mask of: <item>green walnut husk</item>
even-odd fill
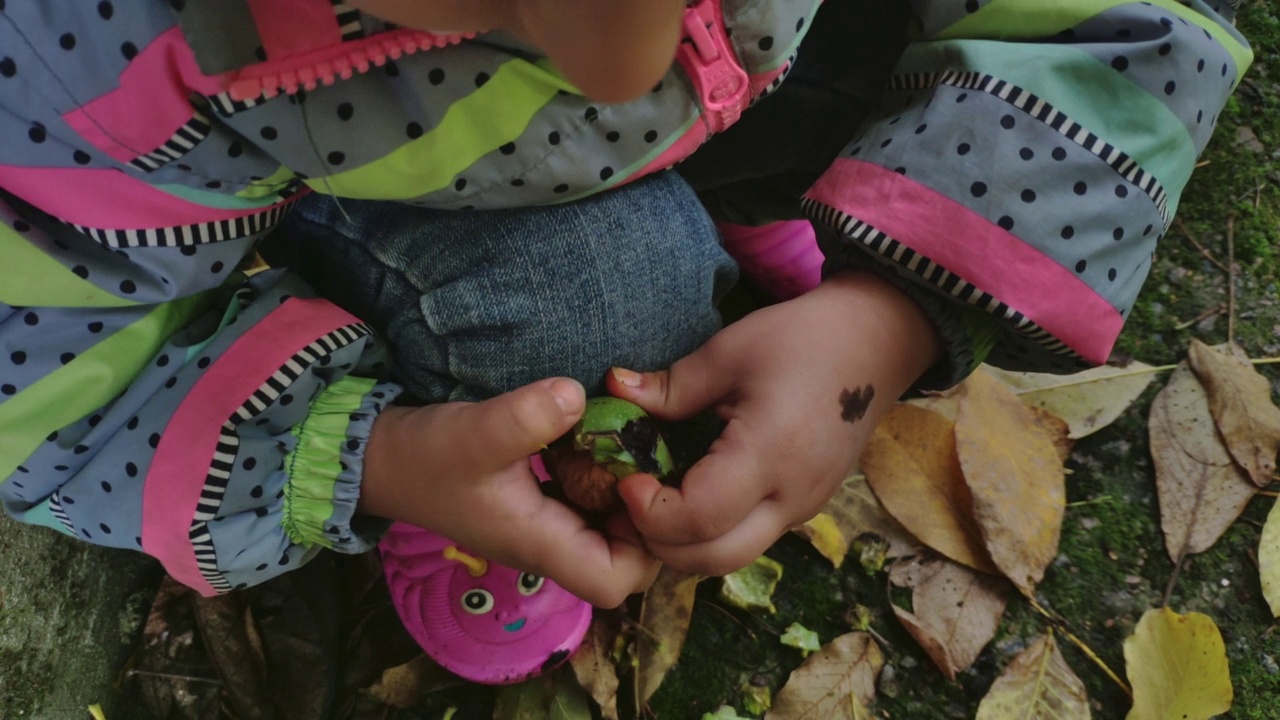
[[[673,466],[671,454],[655,420],[634,403],[613,397],[588,398],[583,416],[570,432],[553,443],[541,454],[550,476],[560,483],[564,496],[570,503],[587,512],[609,512],[622,508],[622,502],[616,491],[616,483],[622,478],[635,473],[648,473],[661,480],[671,473]]]

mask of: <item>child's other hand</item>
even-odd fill
[[[728,424],[705,456],[690,468],[680,489],[663,486],[649,475],[631,475],[618,488],[645,543],[661,560],[683,570],[720,576],[750,564],[785,532],[815,515],[836,490],[856,461],[876,424],[901,394],[933,364],[940,350],[935,331],[913,301],[884,281],[870,275],[850,273],[832,278],[804,296],[757,311],[724,329],[700,349],[676,362],[669,370],[637,375],[613,371],[606,382],[611,393],[639,404],[660,419],[681,419],[712,407]]]
[[[481,403],[452,402],[416,408],[388,407],[375,423],[367,448],[360,511],[402,521],[434,531],[497,563],[549,578],[581,598],[604,608],[620,605],[629,594],[646,589],[658,571],[657,563],[623,513],[613,518],[604,533],[589,529],[581,516],[563,504],[542,495],[527,458],[570,429],[584,411],[584,389],[572,379],[543,380]]]

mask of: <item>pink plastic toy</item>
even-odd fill
[[[758,227],[754,227],[724,223],[719,225],[726,251],[737,261],[744,276],[779,300],[790,300],[819,285],[824,257],[818,246],[812,225],[806,220],[776,222]]]
[[[504,684],[519,682],[562,663],[580,644],[591,622],[592,607],[549,580],[488,562],[443,537],[410,525],[395,523],[379,545],[392,601],[406,629],[432,659],[451,672],[477,683]]]

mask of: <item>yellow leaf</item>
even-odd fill
[[[102,710],[99,704],[89,705],[87,709],[94,720],[106,720],[104,712]]]
[[[785,685],[778,693],[771,709],[765,716],[765,720],[861,720],[871,717],[866,709],[874,698],[876,680],[884,664],[881,649],[867,632],[854,632],[836,638],[791,673]]]
[[[815,519],[817,525],[806,524],[797,528],[796,532],[810,541],[819,551],[839,568],[852,542],[869,534],[884,539],[890,545],[886,556],[891,558],[912,554],[920,544],[884,507],[872,491],[864,475],[849,476]],[[823,517],[829,518],[838,534],[832,532]]]
[[[619,632],[613,616],[597,610],[597,616],[593,621],[580,648],[570,657],[570,663],[576,679],[601,708],[601,713],[605,720],[618,720],[617,697],[619,686],[617,668],[613,659],[613,649]]]
[[[1038,639],[1011,662],[992,686],[978,708],[975,720],[1087,720],[1091,717],[1086,690],[1082,682],[1069,667],[1060,652],[1052,634],[1046,634]]]
[[[1269,513],[1261,535],[1258,556],[1262,590],[1274,616],[1280,617],[1280,500],[1278,500]]]
[[[686,573],[664,566],[654,583],[644,594],[640,617],[640,630],[637,641],[636,696],[636,710],[640,711],[660,685],[667,672],[679,658],[690,624],[697,585],[703,576]]]
[[[1079,439],[1095,432],[1112,423],[1140,396],[1154,377],[1151,366],[1134,360],[1123,367],[1109,365],[1090,369],[1070,375],[1012,372],[986,366],[981,368],[1011,388],[1021,401],[1031,407],[1041,408],[1064,420],[1070,427],[1070,439]]]
[[[1153,457],[1162,527],[1169,556],[1176,562],[1187,554],[1201,552],[1211,546],[1242,512],[1257,490],[1232,459],[1211,418],[1207,393],[1184,361],[1178,366],[1152,404],[1149,422],[1150,448]]]
[[[1206,390],[1213,418],[1233,458],[1243,467],[1254,484],[1260,487],[1270,484],[1275,473],[1277,454],[1280,450],[1280,409],[1271,401],[1271,383],[1256,370],[1245,353],[1236,345],[1210,347],[1193,338],[1189,351],[1191,367]]]
[[[1036,426],[1035,416],[1006,386],[980,370],[971,375],[960,387],[955,429],[957,455],[973,499],[973,514],[993,563],[1023,591],[1030,594],[1056,555],[1065,507],[1065,475],[1062,461],[1048,434]]]
[[[970,667],[986,645],[994,636],[1007,602],[1007,583],[999,578],[978,573],[937,556],[897,562],[891,576],[897,584],[905,584],[913,588],[912,601],[913,613],[894,606],[895,615],[948,679],[955,680],[956,674]],[[903,583],[897,566],[904,563],[914,566],[918,572],[905,573],[909,580]]]
[[[921,542],[955,561],[986,572],[998,572],[982,544],[981,535],[972,515],[972,500],[957,458],[953,424],[942,415],[907,404],[897,404],[872,433],[861,460],[861,466],[871,487],[890,514]]]
[[[794,530],[798,534],[807,539],[821,555],[831,561],[835,568],[840,568],[848,552],[850,541],[843,533],[833,517],[825,512],[821,512]]]
[[[1231,709],[1233,694],[1225,648],[1218,628],[1208,616],[1198,613],[1178,614],[1166,608],[1148,610],[1138,624],[1133,635],[1125,641],[1123,649],[1128,677],[1133,689],[1134,705],[1125,720],[1205,720]]]

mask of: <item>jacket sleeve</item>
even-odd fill
[[[0,187],[0,429],[0,501],[12,517],[107,546],[141,550],[158,558],[173,577],[207,595],[247,586],[300,566],[322,548],[359,553],[374,544],[385,523],[356,515],[364,448],[375,416],[401,389],[378,381],[385,352],[368,327],[283,271],[269,270],[247,277],[234,268],[285,204],[209,227],[166,228],[96,237],[51,218]]]
[[[1013,369],[1062,372],[1105,362],[1150,268],[1153,251],[1169,226],[1196,159],[1209,140],[1221,110],[1252,59],[1251,49],[1232,26],[1235,2],[1040,2],[1036,0],[915,0],[915,37],[894,71],[880,107],[804,198],[807,212],[839,239],[828,261],[835,266],[875,267],[920,300],[951,348],[949,363],[934,380],[935,385],[955,384],[983,360]]]

